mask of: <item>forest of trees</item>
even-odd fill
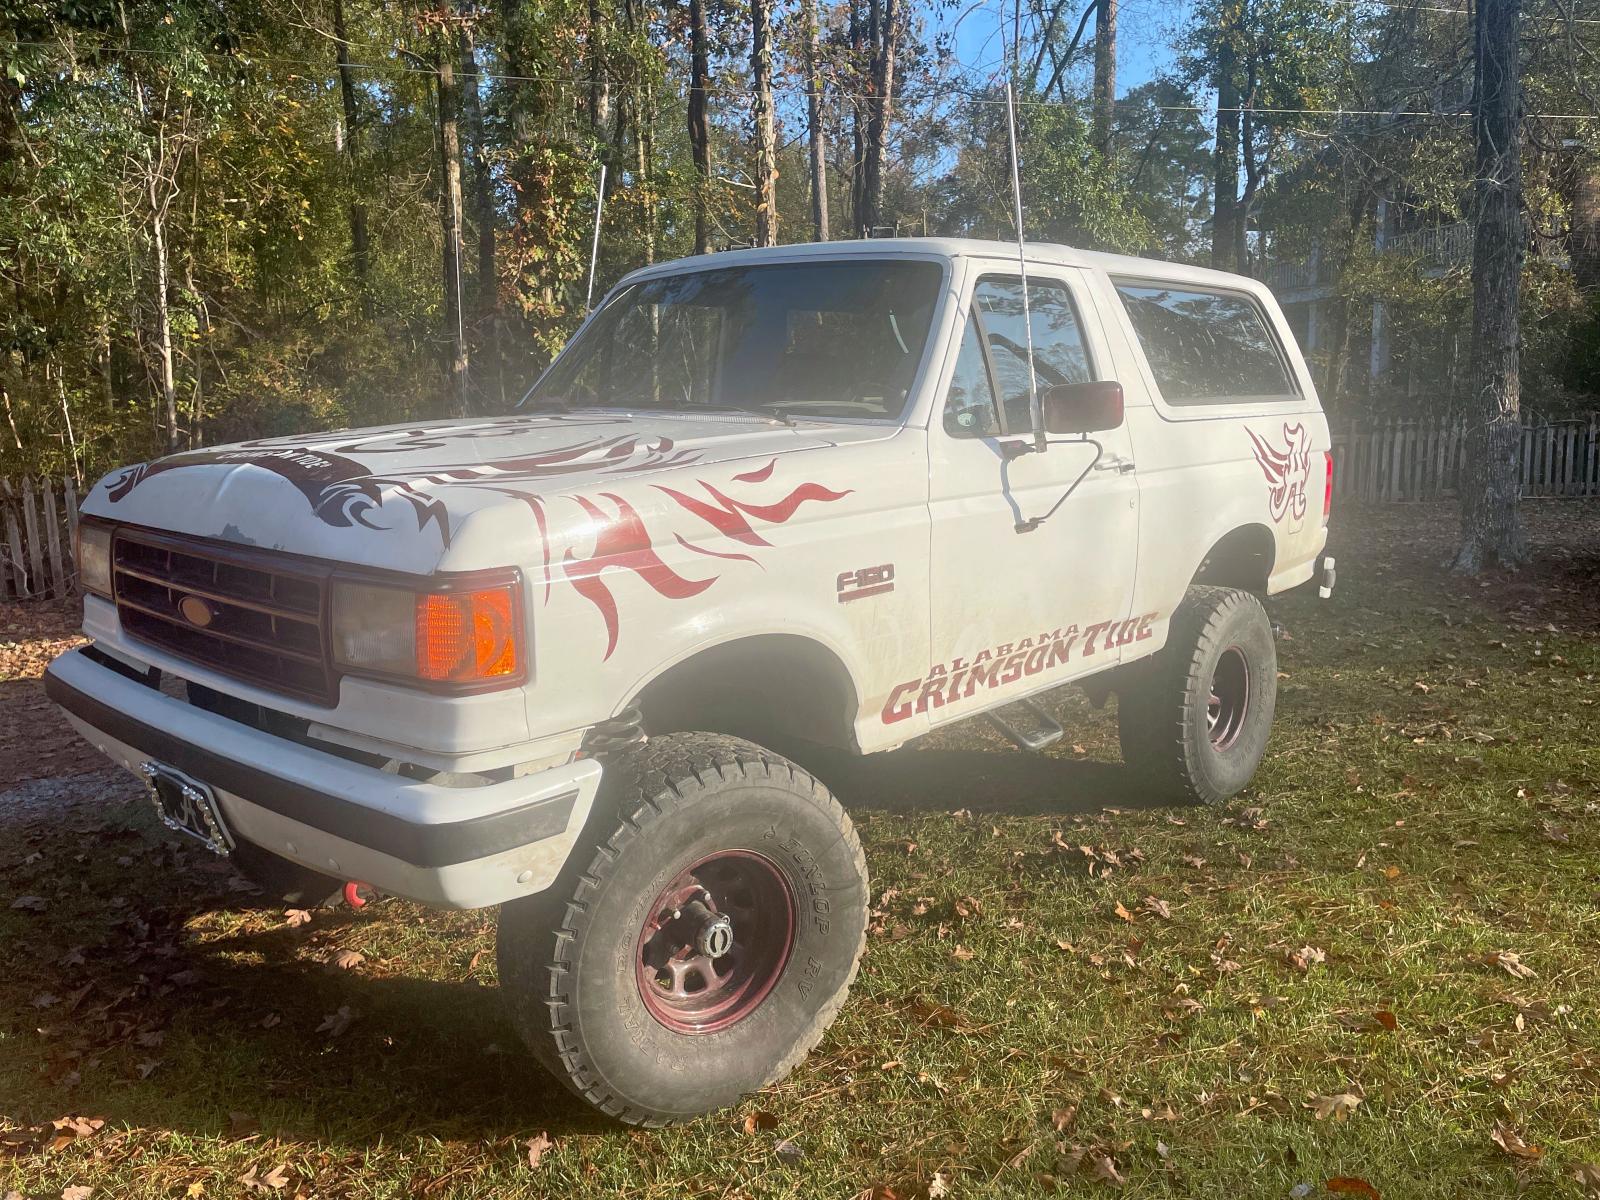
[[[1418,228],[1472,219],[1475,204],[1474,21],[1465,0],[1195,0],[1154,80],[1118,88],[1118,34],[1157,10],[1118,11],[1118,0],[1021,0],[987,11],[996,30],[983,63],[962,62],[952,31],[973,12],[940,0],[486,0],[445,5],[367,0],[0,0],[0,342],[0,472],[94,473],[157,452],[282,431],[506,410],[583,317],[600,168],[606,178],[596,293],[642,263],[734,246],[900,233],[1013,237],[1004,86],[1015,86],[1028,237],[1264,272],[1314,254],[1337,268],[1338,296],[1315,366],[1334,412],[1405,405],[1407,395],[1348,371],[1377,298],[1394,300],[1398,334],[1420,348],[1471,335],[1471,271],[1428,272],[1371,250],[1380,204]],[[1531,0],[1521,17],[1521,227],[1522,398],[1548,412],[1595,406],[1600,357],[1600,14],[1582,0]],[[1440,383],[1429,403],[1468,403],[1470,387]]]

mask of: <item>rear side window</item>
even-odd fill
[[[1245,401],[1294,399],[1299,395],[1281,351],[1257,302],[1242,293],[1176,288],[1141,282],[1117,282],[1117,288],[1164,400],[1175,405],[1222,404]]]

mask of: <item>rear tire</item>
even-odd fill
[[[786,1076],[816,1045],[844,1002],[864,947],[869,895],[864,855],[849,819],[825,787],[795,765],[742,739],[702,733],[660,736],[608,759],[591,827],[550,890],[502,907],[497,942],[500,980],[514,1023],[540,1064],[586,1102],[628,1124],[661,1126],[721,1108]]]
[[[1272,727],[1277,686],[1276,650],[1270,622],[1259,600],[1248,592],[1211,586],[1192,586],[1172,617],[1168,643],[1148,663],[1137,665],[1119,697],[1119,731],[1123,758],[1147,789],[1173,802],[1218,804],[1247,787],[1264,755]]]

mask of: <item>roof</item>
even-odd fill
[[[1017,243],[996,240],[934,237],[907,237],[785,244],[776,247],[741,249],[671,260],[629,274],[629,280],[689,269],[731,266],[768,261],[793,261],[806,258],[889,257],[1017,259]],[[1142,257],[1101,253],[1048,242],[1027,242],[1028,261],[1100,270],[1117,275],[1180,279],[1254,291],[1266,289],[1260,280],[1203,267]]]

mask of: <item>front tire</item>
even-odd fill
[[[1119,698],[1119,733],[1124,760],[1150,792],[1173,802],[1219,804],[1248,786],[1264,756],[1274,716],[1277,685],[1276,649],[1270,622],[1258,598],[1245,591],[1209,586],[1192,586],[1173,615],[1168,643],[1147,663],[1137,665]]]
[[[586,1102],[629,1124],[662,1125],[722,1108],[786,1076],[815,1046],[843,1003],[864,947],[869,895],[864,857],[849,819],[825,787],[792,763],[741,739],[701,733],[660,736],[608,760],[590,836],[549,890],[502,908],[497,943],[500,979],[515,1025],[540,1063]]]

